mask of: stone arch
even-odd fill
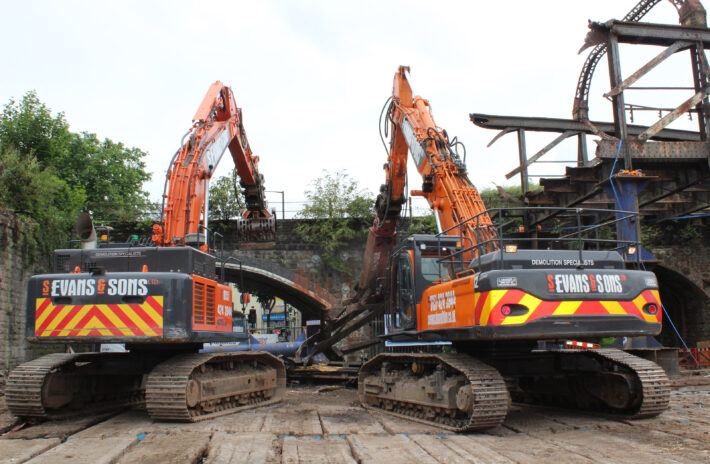
[[[710,322],[705,320],[707,316],[710,299],[705,291],[684,275],[666,266],[659,264],[653,270],[658,280],[661,300],[666,312],[663,319],[663,330],[658,340],[665,346],[681,347],[682,345],[670,322],[669,318],[689,347],[697,346],[697,342],[701,340],[705,324]]]

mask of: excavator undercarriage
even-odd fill
[[[199,421],[249,408],[270,404],[281,400],[285,390],[286,373],[283,363],[271,354],[263,352],[211,354],[204,353],[162,354],[158,352],[137,353],[86,353],[72,354],[54,353],[21,365],[10,373],[5,398],[9,410],[18,417],[41,419],[61,419],[91,413],[114,411],[133,406],[145,407],[152,419],[191,422]]]
[[[433,425],[457,432],[476,430],[498,426],[504,421],[510,401],[504,380],[497,370],[469,356],[448,354],[381,354],[361,367],[359,375],[358,386],[360,401],[365,407],[412,420]]]
[[[503,375],[509,380],[508,384],[514,401],[617,415],[631,420],[656,416],[668,408],[670,397],[669,380],[661,367],[654,363],[617,349],[606,348],[580,351],[573,350],[541,351],[528,356],[515,359],[502,359],[495,363]]]
[[[589,411],[633,419],[652,417],[667,409],[670,397],[669,382],[665,372],[656,364],[616,349],[592,349],[588,350],[539,350],[517,353],[511,352],[478,358],[464,354],[381,354],[362,366],[359,376],[359,394],[361,402],[367,408],[458,432],[463,432],[491,428],[502,424],[507,414],[511,401]],[[466,347],[459,347],[464,353]]]

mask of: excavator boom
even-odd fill
[[[264,195],[264,179],[258,168],[259,158],[252,153],[243,124],[242,111],[237,106],[231,88],[218,81],[211,85],[193,118],[193,124],[171,162],[166,181],[163,203],[161,224],[154,226],[153,241],[160,246],[172,246],[188,244],[205,245],[204,231],[207,227],[208,193],[209,182],[226,149],[229,148],[244,195],[246,207],[238,223],[240,241],[273,241],[275,234],[275,218],[269,211]]]

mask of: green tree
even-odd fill
[[[85,200],[82,208],[92,210],[95,221],[100,222],[133,221],[139,219],[143,209],[149,206],[148,195],[143,189],[143,183],[151,178],[145,170],[144,158],[148,154],[136,148],[130,148],[109,139],[101,141],[92,133],[72,133],[63,113],[53,115],[50,109],[40,101],[36,93],[31,90],[18,102],[11,100],[6,104],[0,118],[0,148],[13,150],[27,159],[34,158],[42,169],[49,169],[71,189],[77,197],[83,196]]]
[[[100,222],[109,222],[134,221],[139,219],[145,209],[149,208],[148,193],[141,189],[143,185],[152,176],[144,170],[146,166],[143,159],[148,154],[138,149],[125,147],[121,142],[114,142],[109,139],[99,140],[95,134],[84,132],[80,134],[71,134],[68,153],[59,169],[59,175],[76,189],[83,189],[86,193],[87,201],[86,208],[92,211],[95,221]]]
[[[32,223],[33,232],[29,235],[33,243],[29,254],[41,253],[48,258],[53,249],[66,246],[79,211],[90,210],[96,223],[144,220],[156,212],[142,186],[151,177],[145,170],[144,158],[148,154],[136,148],[130,148],[109,139],[99,140],[96,135],[87,132],[72,133],[63,113],[54,114],[32,91],[25,94],[20,101],[11,100],[6,104],[0,116],[0,207],[9,208]]]
[[[317,243],[321,246],[323,260],[331,269],[348,274],[349,270],[344,261],[340,258],[339,253],[345,245],[353,241],[359,240],[364,242],[367,234],[367,230],[374,218],[374,199],[372,195],[360,189],[358,183],[348,175],[346,171],[338,171],[334,173],[323,171],[323,174],[312,182],[312,189],[306,192],[308,204],[299,211],[298,217],[311,220],[302,223],[297,227],[297,231],[306,242]]]
[[[209,221],[218,220],[225,221],[237,217],[245,209],[245,205],[242,193],[240,189],[236,188],[234,181],[234,172],[232,177],[228,176],[223,176],[212,182],[210,186],[209,195]]]
[[[436,219],[433,212],[429,212],[431,213],[425,216],[416,217],[412,217],[406,235],[416,234],[437,234],[438,230],[437,231]]]
[[[60,166],[66,157],[69,139],[69,126],[62,112],[53,116],[50,109],[41,102],[33,90],[24,95],[19,103],[11,99],[5,106],[0,121],[0,148],[6,149],[11,147],[21,154],[35,157],[42,166]]]
[[[63,180],[56,176],[52,167],[43,167],[37,159],[31,156],[25,156],[10,148],[0,148],[0,205],[15,212],[19,217],[30,219],[32,224],[29,236],[31,243],[25,243],[25,252],[32,261],[38,253],[45,257],[50,255],[53,249],[66,246],[75,220],[85,200],[82,190],[72,190]]]

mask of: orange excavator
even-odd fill
[[[246,196],[243,231],[254,233],[259,240],[272,238],[274,217],[267,212],[262,177],[258,170],[258,158],[253,156],[245,135],[241,114],[230,88],[217,81],[210,88],[193,120],[193,125],[171,163],[165,188],[162,222],[154,227],[153,242],[158,246],[143,246],[139,243],[92,245],[96,237],[87,214],[80,221],[79,234],[86,245],[81,249],[55,250],[53,272],[29,278],[26,313],[28,341],[40,344],[125,344],[126,352],[52,353],[16,367],[9,375],[4,396],[9,410],[19,417],[56,419],[98,411],[115,410],[135,404],[145,404],[150,417],[160,420],[197,421],[281,400],[285,387],[285,366],[278,358],[263,352],[225,353],[200,353],[203,343],[246,340],[247,334],[233,331],[231,288],[217,279],[217,258],[208,253],[208,181],[228,146]]]
[[[386,179],[376,203],[377,216],[369,235],[359,287],[360,306],[384,318],[386,340],[411,343],[450,341],[457,353],[427,354],[387,353],[376,356],[361,367],[358,385],[360,400],[365,407],[459,432],[494,427],[504,422],[511,400],[599,411],[634,418],[655,416],[669,406],[669,380],[657,364],[595,343],[599,337],[655,335],[661,331],[661,306],[655,274],[626,267],[638,244],[605,238],[598,232],[604,224],[590,223],[590,218],[611,217],[607,225],[639,219],[627,212],[561,208],[555,219],[554,234],[538,227],[527,233],[524,222],[511,210],[488,210],[468,177],[466,166],[457,151],[458,143],[434,123],[429,102],[413,94],[407,76],[410,68],[400,67],[394,78],[392,101],[386,114],[390,138]],[[412,235],[397,243],[395,227],[405,196],[408,151],[422,178],[422,189],[411,194],[423,196],[438,217],[439,235]],[[540,213],[533,209],[519,208],[519,215]]]
[[[237,107],[234,96],[230,88],[218,81],[212,84],[193,118],[193,127],[183,138],[183,142],[171,161],[166,180],[163,198],[161,223],[154,226],[153,240],[158,246],[199,245],[204,251],[207,247],[208,188],[209,181],[228,146],[245,196],[246,209],[238,221],[238,234],[240,241],[273,241],[275,237],[275,217],[269,212],[264,193],[264,177],[258,170],[259,157],[252,154],[243,124],[242,111]]]

